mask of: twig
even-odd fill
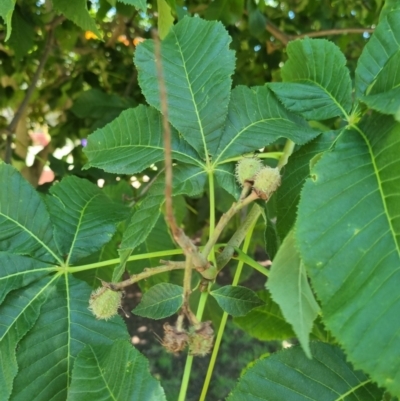
[[[137,282],[157,274],[174,270],[185,269],[185,263],[179,262],[172,262],[168,263],[168,264],[152,268],[146,268],[140,273],[133,275],[128,279],[121,282],[114,283],[102,282],[105,287],[109,288],[114,291],[119,291]]]
[[[155,30],[153,32],[154,46],[160,95],[160,101],[163,126],[165,165],[165,195],[166,213],[165,218],[167,223],[171,230],[174,239],[181,248],[186,256],[191,255],[194,267],[200,272],[205,270],[209,267],[209,263],[205,257],[199,252],[197,248],[190,239],[177,224],[173,211],[172,196],[173,179],[172,166],[171,133],[168,118],[168,113],[167,94],[161,60],[160,40]]]
[[[49,57],[53,41],[54,35],[54,29],[58,23],[64,19],[64,17],[57,17],[49,24],[49,28],[46,41],[43,52],[40,59],[39,64],[34,75],[30,84],[26,92],[23,100],[6,130],[7,134],[6,146],[5,155],[5,163],[11,163],[12,149],[12,136],[14,133],[19,121],[24,113],[27,107],[36,87],[38,81],[43,71],[45,65]]]

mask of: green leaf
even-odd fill
[[[292,326],[306,355],[311,359],[311,354],[309,344],[309,335],[313,327],[313,323],[319,312],[319,307],[315,299],[307,279],[306,271],[296,247],[293,231],[291,231],[285,239],[280,247],[276,256],[273,261],[271,272],[267,283],[267,287],[271,293],[273,299],[280,307],[285,318]]]
[[[58,13],[62,13],[66,18],[72,21],[83,30],[93,32],[100,39],[102,38],[102,34],[100,32],[97,28],[94,20],[90,15],[88,11],[87,4],[87,0],[52,0],[53,7]]]
[[[218,20],[222,21],[226,25],[233,25],[240,20],[243,14],[244,10],[244,0],[215,0],[209,4],[205,12],[204,17],[209,20]]]
[[[116,317],[106,322],[98,320],[88,311],[88,300],[92,289],[85,283],[65,274],[55,276],[55,293],[49,296],[41,308],[40,315],[32,329],[19,343],[17,354],[18,373],[14,381],[11,399],[18,401],[33,400],[52,400],[56,394],[59,400],[66,399],[71,375],[75,360],[80,351],[88,344],[95,346],[111,345],[116,339],[128,339],[125,326],[120,317]]]
[[[299,144],[303,144],[318,135],[318,132],[311,129],[303,119],[285,110],[283,106],[279,103],[267,85],[250,88],[242,86],[237,86],[232,92],[226,125],[223,134],[219,139],[217,155],[214,165],[220,163],[228,159],[233,156],[237,156],[246,153],[253,152],[275,141],[281,137],[288,138]]]
[[[11,25],[12,17],[15,5],[15,1],[11,0],[2,0],[0,3],[0,17],[2,17],[7,28],[5,41],[7,41],[10,37],[12,30],[12,23]]]
[[[88,139],[88,144],[84,151],[89,160],[87,167],[96,167],[101,168],[108,172],[120,174],[134,174],[142,171],[154,163],[164,160],[164,153],[162,119],[160,113],[151,107],[141,105],[136,108],[125,110],[112,122],[90,135]],[[172,137],[172,157],[177,160],[191,164],[202,165],[196,153],[179,135],[174,128],[171,133]]]
[[[23,287],[36,280],[46,275],[55,268],[50,265],[27,257],[0,252],[0,305],[8,293],[13,290]]]
[[[287,51],[289,58],[280,72],[285,83],[270,83],[270,87],[286,107],[291,111],[296,112],[308,119],[321,120],[339,116],[346,118],[352,106],[351,93],[352,89],[349,71],[345,66],[346,60],[343,54],[335,44],[324,39],[304,39],[288,43]]]
[[[259,360],[246,370],[226,401],[283,401],[323,401],[355,400],[375,401],[382,396],[383,391],[377,388],[365,374],[360,371],[355,371],[350,364],[346,362],[346,358],[344,354],[338,347],[322,343],[316,342],[311,344],[311,350],[314,357],[312,360],[308,359],[299,347],[293,347],[274,354],[269,357]]]
[[[234,323],[252,336],[260,340],[283,340],[294,336],[292,328],[285,320],[278,305],[271,299],[268,291],[262,291],[257,293],[258,297],[266,304],[253,309],[246,315],[247,316],[234,318]]]
[[[146,239],[156,223],[160,212],[160,208],[165,199],[165,178],[162,174],[153,184],[147,195],[138,206],[133,214],[128,227],[124,234],[120,249],[123,250],[137,247]],[[192,196],[198,195],[203,191],[207,176],[205,171],[197,166],[181,165],[174,166],[173,187],[173,195],[185,194]]]
[[[24,17],[18,7],[13,14],[12,19],[12,24],[13,30],[9,42],[10,47],[12,47],[15,53],[15,58],[19,60],[24,57],[33,46],[34,42],[35,28],[33,24]]]
[[[8,400],[11,393],[13,380],[17,373],[18,369],[15,352],[18,343],[21,339],[32,327],[36,321],[39,315],[41,307],[50,292],[49,289],[54,278],[46,278],[36,282],[30,286],[11,293],[0,307],[0,352],[3,363],[0,364],[0,399],[4,400]]]
[[[358,62],[355,74],[355,78],[356,94],[357,98],[367,94],[368,87],[372,84],[388,61],[395,53],[399,51],[400,41],[400,11],[396,11],[387,15],[387,18],[382,19],[377,26],[373,34],[364,48]]]
[[[214,172],[216,181],[220,187],[230,194],[236,199],[238,199],[240,195],[240,190],[235,174],[235,164],[233,163],[222,164],[215,167]]]
[[[174,18],[171,13],[171,9],[167,2],[164,0],[157,0],[158,20],[158,27],[160,39],[164,39],[165,37],[168,33],[171,27],[173,26]]]
[[[239,286],[234,286],[228,285],[220,288],[216,290],[209,292],[216,300],[222,309],[229,314],[233,316],[244,316],[254,308],[264,304],[264,302],[251,290],[245,287]]]
[[[296,227],[296,241],[322,307],[323,321],[345,350],[349,359],[358,369],[362,369],[370,375],[372,379],[395,395],[400,394],[400,358],[400,338],[396,335],[400,330],[400,300],[398,293],[400,254],[400,158],[400,124],[395,122],[392,117],[375,114],[364,118],[359,125],[342,133],[333,150],[324,154],[311,172],[311,177],[303,188]]]
[[[399,67],[400,63],[400,48],[388,61],[379,74],[374,82],[372,87],[367,96],[363,96],[359,99],[368,105],[367,106],[384,114],[393,114],[398,116],[400,120],[400,71]]]
[[[57,249],[53,234],[53,228],[50,221],[50,217],[44,203],[36,191],[21,176],[14,168],[6,164],[0,164],[0,182],[2,186],[0,193],[0,251],[5,251],[16,254],[27,255],[45,262],[53,262],[60,259],[56,252]]]
[[[147,1],[145,0],[117,0],[122,3],[134,6],[135,8],[144,12],[148,11],[147,10]]]
[[[385,0],[385,1],[380,14],[379,17],[380,22],[383,19],[390,13],[397,10],[400,10],[400,3],[397,1],[399,0]]]
[[[80,259],[95,252],[112,239],[117,223],[127,217],[128,209],[117,203],[112,202],[102,191],[99,187],[86,180],[71,176],[65,178],[58,184],[52,186],[50,190],[51,196],[46,199],[54,226],[54,236],[61,254],[68,255],[66,260],[68,264],[73,264]]]
[[[191,145],[197,150],[202,158],[208,158],[208,154],[214,154],[216,149],[219,136],[227,114],[231,84],[231,76],[234,70],[234,53],[229,49],[230,37],[221,23],[205,21],[199,18],[193,18],[185,17],[171,29],[169,33],[161,43],[162,64],[168,100],[168,113],[170,121],[187,141]],[[160,99],[158,78],[156,69],[153,40],[146,40],[137,47],[135,54],[135,63],[137,67],[139,83],[148,103],[160,110]]]
[[[150,401],[161,401],[166,400],[163,389],[161,387],[159,381],[150,376],[148,360],[127,341],[118,341],[110,346],[96,346],[88,345],[79,353],[74,365],[70,390],[68,396],[68,401],[90,401],[102,399],[106,400],[131,401],[143,400]]]
[[[177,285],[166,283],[161,283],[152,287],[144,294],[140,303],[132,312],[133,313],[139,316],[155,319],[161,319],[175,314],[181,307],[183,303],[183,287]]]
[[[297,215],[297,206],[300,199],[300,192],[307,177],[308,179],[310,172],[310,161],[317,155],[329,149],[332,145],[337,136],[339,131],[329,131],[322,134],[309,143],[306,144],[291,155],[288,162],[283,171],[282,178],[282,182],[276,193],[277,199],[276,203],[277,207],[277,221],[276,226],[279,238],[284,239],[294,225]]]

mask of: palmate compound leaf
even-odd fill
[[[313,359],[308,359],[300,347],[293,347],[279,352],[256,362],[246,370],[228,398],[227,401],[343,401],[377,401],[382,396],[383,390],[378,389],[363,372],[354,370],[352,366],[347,362],[344,353],[336,346],[318,342],[314,342],[310,344]]]
[[[319,134],[313,130],[302,118],[287,111],[278,101],[267,85],[250,88],[239,86],[232,91],[225,128],[223,133],[219,138],[217,154],[213,163],[216,165],[220,164],[232,157],[255,151],[275,141],[281,137],[288,138],[298,144],[304,144]]]
[[[309,177],[311,160],[318,155],[329,149],[340,131],[329,131],[323,133],[313,140],[303,146],[291,155],[287,164],[282,173],[282,182],[276,193],[277,220],[276,227],[279,237],[282,241],[293,227],[297,216],[297,206],[300,199],[300,193],[306,179]]]
[[[41,306],[53,289],[52,283],[56,279],[49,277],[39,280],[27,287],[14,291],[7,297],[5,302],[0,307],[0,353],[2,362],[0,365],[0,400],[8,400],[11,393],[14,378],[17,374],[18,368],[15,354],[17,345],[21,339],[32,327],[35,323],[39,315]]]
[[[29,399],[37,401],[65,400],[70,385],[71,375],[75,360],[80,351],[88,344],[95,346],[111,345],[115,340],[128,338],[123,320],[118,316],[106,322],[102,320],[97,320],[88,309],[88,300],[92,289],[85,283],[66,274],[52,276],[53,291],[41,306],[39,317],[33,327],[23,338],[19,343],[17,353],[18,372],[13,384],[11,399],[25,401]],[[41,288],[46,288],[44,282]],[[5,302],[7,306],[7,297]]]
[[[175,314],[181,307],[183,303],[183,287],[168,283],[160,283],[150,288],[143,296],[141,301],[138,306],[131,311],[136,315],[156,319],[161,319]]]
[[[394,54],[399,51],[400,43],[400,10],[388,13],[386,18],[382,19],[377,26],[373,34],[364,48],[362,53],[358,61],[355,73],[355,85],[357,98],[367,94],[369,86],[373,83],[388,61]]]
[[[49,214],[44,204],[39,195],[28,182],[25,181],[21,176],[12,166],[5,164],[0,164],[0,181],[1,185],[0,198],[0,251],[4,251],[15,254],[26,255],[41,261],[51,263],[56,260],[61,261],[60,257],[57,254],[57,247],[55,242]]]
[[[97,167],[111,173],[126,174],[132,174],[139,173],[154,163],[164,160],[163,130],[161,114],[152,107],[141,105],[135,108],[123,111],[116,119],[102,128],[97,130],[88,137],[88,144],[84,151],[89,161],[86,167]],[[176,160],[189,164],[202,165],[201,161],[196,153],[178,133],[175,129],[171,129],[171,137],[172,157]]]
[[[271,293],[273,299],[280,307],[285,318],[292,326],[306,355],[311,359],[311,354],[309,344],[309,337],[314,321],[319,313],[319,307],[315,299],[307,279],[305,267],[296,248],[295,239],[292,230],[284,240],[273,261],[270,275],[267,282],[267,287]]]
[[[255,292],[245,287],[239,286],[234,286],[228,285],[220,288],[216,290],[211,291],[210,293],[216,300],[222,309],[229,314],[233,316],[244,316],[253,309],[264,304],[264,302],[257,296]]]
[[[54,236],[61,254],[65,255],[66,263],[73,264],[80,259],[93,253],[110,241],[116,229],[116,225],[127,217],[130,210],[119,203],[113,202],[107,197],[99,187],[86,180],[71,176],[65,178],[59,183],[52,186],[49,195],[46,200],[54,227]]]
[[[86,401],[101,400],[128,401],[162,401],[166,400],[164,393],[158,381],[150,375],[148,362],[145,357],[130,344],[126,341],[116,341],[112,345],[106,346],[97,346],[87,345],[78,355],[73,368],[71,385],[68,396],[68,401]]]
[[[393,114],[398,121],[400,121],[400,67],[399,69],[400,61],[400,45],[398,51],[394,53],[380,72],[372,85],[371,89],[366,96],[362,96],[360,100],[368,105],[367,106],[384,114]]]
[[[307,38],[290,42],[287,47],[288,59],[281,71],[283,83],[271,83],[270,87],[289,110],[296,112],[308,119],[317,120],[322,120],[339,116],[346,118],[352,106],[351,92],[352,88],[349,70],[345,66],[346,60],[343,54],[335,44],[324,39],[314,39]]]
[[[155,225],[160,214],[160,208],[165,199],[165,176],[161,174],[153,184],[148,193],[135,210],[130,221],[129,225],[124,233],[122,242],[120,248],[122,252],[128,249],[134,248],[142,243],[147,237]],[[206,172],[202,167],[187,165],[178,165],[174,166],[173,185],[173,195],[185,194],[189,196],[195,196],[203,192],[207,176]]]
[[[383,116],[375,113],[364,118],[358,127],[350,128],[341,134],[333,150],[324,154],[311,172],[311,177],[303,188],[295,231],[296,241],[322,308],[323,321],[345,350],[349,359],[357,369],[363,369],[372,379],[395,395],[400,395],[400,299],[398,295],[398,284],[400,280],[400,125],[389,116]]]
[[[193,148],[197,150],[203,159],[207,159],[209,154],[215,154],[222,128],[224,124],[227,112],[231,87],[231,76],[234,71],[234,52],[229,49],[230,38],[226,30],[220,22],[208,22],[198,18],[185,17],[173,27],[161,43],[161,60],[167,95],[169,120]],[[149,104],[160,110],[160,104],[159,81],[155,61],[154,40],[146,40],[137,47],[135,54],[135,64],[139,73],[138,77],[141,88]]]

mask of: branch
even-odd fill
[[[7,135],[5,155],[5,163],[11,163],[12,149],[12,136],[17,126],[19,121],[24,113],[27,107],[36,87],[38,81],[42,73],[49,56],[53,41],[54,34],[54,30],[57,24],[65,18],[63,17],[57,17],[49,24],[49,28],[46,41],[43,52],[39,61],[39,64],[30,84],[26,92],[23,100],[9,125],[6,130]]]

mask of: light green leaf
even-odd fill
[[[400,116],[400,67],[399,69],[400,61],[400,47],[399,50],[391,57],[378,75],[372,87],[367,96],[363,96],[359,99],[368,105],[367,106],[384,114],[392,114]]]
[[[10,291],[23,287],[36,280],[46,275],[55,268],[50,265],[31,258],[17,255],[0,252],[0,304],[2,303],[5,297]]]
[[[114,203],[104,194],[100,188],[86,180],[71,176],[65,178],[58,184],[53,185],[50,190],[51,196],[47,198],[47,202],[55,230],[54,235],[60,251],[63,255],[67,255],[66,260],[68,264],[73,264],[80,259],[95,252],[112,239],[117,223],[127,217],[128,209],[118,203]]]
[[[142,171],[151,165],[164,159],[164,153],[162,119],[160,113],[151,107],[141,105],[136,108],[124,111],[112,122],[90,135],[88,139],[88,144],[84,151],[90,161],[86,166],[101,168],[108,172],[120,174],[134,174]],[[201,165],[202,163],[195,151],[179,135],[176,130],[172,128],[172,157],[177,160],[191,164]]]
[[[304,186],[299,208],[295,234],[300,253],[312,280],[313,287],[322,306],[323,321],[345,350],[349,359],[358,369],[362,369],[370,375],[372,379],[395,395],[400,394],[400,323],[400,299],[398,295],[398,283],[400,279],[400,140],[400,124],[395,122],[392,117],[375,114],[364,118],[358,127],[343,132],[332,151],[325,153],[311,172],[311,177]]]
[[[2,362],[0,365],[0,400],[8,400],[11,393],[13,380],[17,373],[18,369],[15,353],[17,345],[21,339],[32,327],[36,321],[39,315],[41,307],[50,292],[51,284],[54,279],[46,278],[32,284],[31,286],[15,291],[8,296],[6,300],[0,307],[0,351]]]
[[[260,340],[283,340],[294,336],[292,328],[285,320],[278,305],[272,301],[268,291],[261,291],[256,294],[266,304],[253,309],[246,315],[247,316],[234,318],[234,323],[244,330],[250,335]]]
[[[6,26],[7,26],[7,32],[5,40],[6,41],[9,39],[12,31],[12,23],[11,25],[12,17],[15,5],[15,1],[13,0],[2,0],[0,3],[0,17],[2,17]]]
[[[127,341],[118,341],[110,346],[96,346],[88,345],[79,353],[74,365],[70,390],[68,396],[68,401],[90,401],[97,400],[134,401],[144,400],[149,401],[161,401],[166,400],[164,392],[160,385],[159,381],[155,379],[150,375],[149,368],[149,364],[146,358]]]
[[[215,153],[218,139],[226,117],[231,85],[231,76],[234,70],[234,53],[229,49],[230,37],[221,23],[205,21],[199,18],[193,18],[185,17],[171,29],[169,33],[161,43],[162,64],[168,100],[168,111],[169,119],[187,141],[191,145],[198,151],[201,157],[207,159],[208,155]],[[135,55],[135,63],[139,73],[138,77],[141,88],[149,104],[160,110],[160,99],[158,78],[156,70],[154,51],[154,44],[152,40],[147,40],[138,46]]]
[[[397,10],[400,10],[400,4],[398,0],[385,0],[379,18],[380,22],[383,19],[390,13]]]
[[[133,214],[128,227],[124,234],[120,249],[123,250],[134,248],[142,243],[147,237],[153,228],[157,220],[160,213],[160,208],[165,199],[165,178],[162,174],[153,184],[147,195],[138,206]],[[198,195],[203,191],[207,176],[205,171],[197,166],[183,165],[178,165],[174,167],[173,186],[173,195],[185,194],[192,196]]]
[[[275,141],[281,137],[288,138],[299,144],[304,144],[319,134],[318,132],[311,129],[305,121],[300,117],[285,110],[266,85],[250,88],[240,86],[236,87],[232,92],[226,125],[223,134],[219,139],[217,157],[213,164],[218,164],[228,159],[233,156],[237,156],[246,153],[253,152]]]
[[[364,48],[357,65],[355,76],[356,94],[357,98],[367,94],[367,89],[374,81],[385,65],[393,54],[399,51],[400,43],[400,10],[388,14],[386,18],[382,19],[377,26],[373,34]]]
[[[339,131],[329,131],[323,133],[312,141],[304,145],[290,156],[288,163],[285,167],[282,174],[282,182],[276,193],[277,198],[276,202],[277,210],[277,221],[276,226],[279,238],[284,239],[294,225],[297,215],[297,206],[300,199],[300,192],[307,177],[308,179],[310,172],[310,162],[313,157],[329,149],[338,134]]]
[[[168,33],[171,27],[173,26],[174,18],[171,13],[171,9],[167,2],[164,0],[157,0],[158,20],[158,27],[160,39],[164,39],[165,37]]]
[[[19,343],[17,354],[18,373],[14,381],[11,399],[18,401],[34,400],[41,401],[53,400],[56,394],[59,400],[66,399],[72,371],[76,357],[86,344],[94,346],[110,345],[117,339],[128,339],[125,326],[120,317],[116,317],[106,322],[96,319],[88,309],[88,301],[91,289],[87,284],[67,275],[55,276],[57,281],[55,291],[41,307],[40,315],[33,328]]]
[[[152,287],[144,294],[140,303],[132,312],[133,313],[139,316],[155,319],[161,319],[175,314],[181,307],[183,303],[183,287],[167,283],[161,283]]]
[[[146,12],[147,8],[147,1],[145,0],[117,0],[122,3],[134,6],[135,8],[144,12]]]
[[[243,14],[244,10],[244,0],[215,0],[209,4],[205,12],[204,17],[209,20],[218,20],[222,21],[226,25],[233,25],[240,20]]]
[[[251,290],[245,287],[239,286],[234,286],[228,285],[220,288],[216,290],[209,292],[216,300],[222,309],[229,314],[233,316],[244,316],[253,309],[264,304],[264,302]]]
[[[351,93],[352,89],[349,71],[345,66],[346,60],[343,54],[335,44],[324,39],[306,39],[293,41],[288,44],[287,51],[289,58],[280,72],[284,83],[270,83],[270,87],[289,110],[296,112],[308,119],[321,120],[339,116],[346,118],[352,106]]]
[[[382,396],[383,391],[377,388],[363,372],[354,370],[352,366],[347,362],[344,354],[338,347],[322,343],[316,342],[311,344],[311,350],[314,357],[312,360],[308,359],[299,347],[293,347],[274,354],[264,359],[259,360],[246,370],[226,401],[303,401],[307,400],[312,401],[355,401],[359,400],[366,401],[375,401]]]
[[[63,14],[66,18],[72,21],[83,30],[93,32],[100,39],[102,38],[102,34],[100,32],[97,28],[94,20],[90,15],[88,11],[87,4],[87,0],[52,0],[53,6],[56,11]]]
[[[14,168],[6,164],[0,164],[0,181],[2,188],[0,192],[0,251],[23,255],[28,255],[39,260],[50,263],[60,259],[56,252],[57,247],[53,235],[53,228],[50,221],[50,217],[44,203],[36,191],[21,176]]]
[[[292,230],[285,239],[273,261],[269,278],[267,283],[267,287],[271,293],[273,299],[280,307],[285,318],[292,326],[306,355],[311,359],[311,354],[309,344],[309,335],[312,329],[313,323],[319,312],[319,307],[315,299],[307,279],[305,267],[301,260],[297,248]]]

